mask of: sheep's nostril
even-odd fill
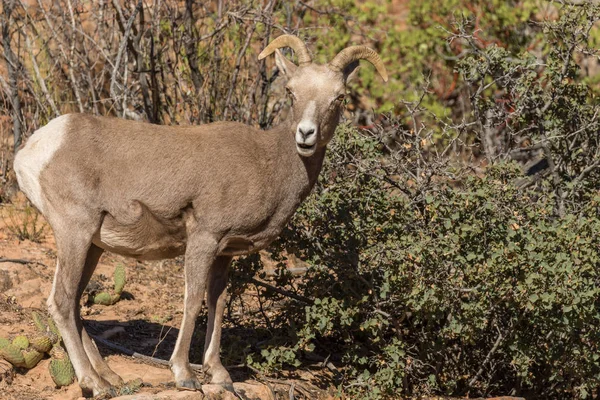
[[[312,128],[311,128],[304,130],[301,128],[299,128],[299,131],[302,136],[304,139],[313,134],[316,131]]]

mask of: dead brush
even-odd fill
[[[4,222],[7,230],[20,241],[27,240],[34,242],[39,243],[44,239],[45,235],[46,226],[38,211],[28,204],[22,209],[15,207],[9,207],[6,212],[1,216]]]

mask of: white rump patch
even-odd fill
[[[67,124],[69,119],[69,115],[62,115],[52,120],[48,124],[34,132],[23,148],[18,151],[15,157],[14,164],[14,168],[20,189],[24,192],[30,201],[44,214],[44,198],[39,180],[40,174],[51,160],[56,152],[61,146],[63,142]]]

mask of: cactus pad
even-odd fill
[[[126,282],[126,277],[125,268],[122,264],[118,264],[115,269],[114,274],[114,292],[120,296],[123,290],[124,286]]]
[[[75,377],[75,373],[71,363],[68,357],[61,359],[52,359],[49,365],[49,371],[51,376],[57,387],[60,387],[70,385],[73,381]]]
[[[22,353],[22,350],[18,347],[12,344],[9,344],[4,347],[0,349],[0,354],[4,359],[12,364],[17,367],[25,367],[25,360]]]
[[[46,332],[48,327],[46,323],[43,320],[39,313],[38,313],[34,311],[32,313],[32,317],[34,324],[38,330],[40,332],[44,333]]]
[[[43,353],[45,352],[49,352],[51,350],[52,346],[52,342],[48,336],[42,335],[43,336],[38,336],[34,338],[30,341],[30,345],[36,350]]]
[[[29,341],[26,336],[22,335],[16,336],[13,340],[12,344],[16,347],[23,350],[28,348],[29,346]]]
[[[53,334],[57,336],[57,340],[55,341],[51,339],[53,342],[54,343],[59,342],[57,341],[62,340],[62,337],[59,331],[51,317],[49,317],[48,320],[48,331],[53,333]]]
[[[0,349],[4,348],[5,347],[10,344],[11,344],[9,340],[5,338],[0,337]]]
[[[109,293],[105,292],[101,292],[94,296],[93,302],[96,304],[107,305],[111,305],[113,304],[111,295]]]
[[[44,354],[45,353],[41,352],[31,349],[33,350],[23,351],[24,364],[25,368],[31,369],[37,365],[39,361],[43,358]]]
[[[49,353],[54,359],[64,359],[68,358],[68,355],[66,351],[58,344],[53,346]]]

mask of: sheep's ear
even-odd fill
[[[292,76],[296,72],[297,67],[294,63],[286,58],[279,50],[275,50],[275,58],[276,64],[281,73],[288,78]]]
[[[346,66],[343,71],[344,77],[345,82],[348,83],[352,81],[356,78],[358,74],[356,73],[358,72],[360,68],[359,63],[358,61],[354,61]]]

